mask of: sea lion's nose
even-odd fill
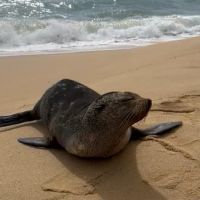
[[[151,99],[147,99],[147,103],[149,110],[151,108],[152,104],[152,100]]]

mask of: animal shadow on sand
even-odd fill
[[[136,141],[130,141],[123,151],[112,157],[103,159],[80,158],[72,155],[68,153],[62,148],[54,149],[43,149],[50,151],[56,158],[60,162],[61,162],[66,169],[66,171],[59,174],[54,174],[50,180],[41,185],[41,187],[44,191],[57,192],[64,194],[62,200],[68,199],[68,195],[73,195],[78,200],[88,199],[92,199],[97,197],[98,200],[122,200],[120,199],[128,200],[132,200],[133,198],[139,200],[149,199],[150,200],[166,200],[166,198],[152,187],[150,184],[141,177],[140,172],[137,166],[137,160],[136,156],[137,152],[137,145],[143,141],[138,140]],[[37,121],[20,125],[13,126],[1,131],[0,132],[3,132],[22,127],[27,126],[33,127],[40,132],[42,136],[48,135],[48,129],[43,125],[41,121]],[[32,148],[37,152],[37,148],[29,146],[26,148]]]
[[[98,199],[113,200],[113,199],[118,200],[124,199],[127,200],[131,200],[134,198],[138,200],[142,200],[146,199],[153,200],[167,200],[164,196],[157,191],[141,177],[137,164],[136,153],[137,155],[137,146],[141,141],[131,141],[122,152],[110,158],[102,159],[92,159],[80,158],[69,154],[63,149],[48,149],[64,166],[66,168],[66,172],[59,174],[52,175],[52,177],[48,182],[41,185],[41,188],[46,191],[57,192],[61,192],[66,195],[63,199],[67,198],[68,195],[75,195],[77,200],[79,196],[81,200],[89,198],[93,199],[93,195],[98,197]],[[29,124],[19,125],[18,127],[26,126],[30,126],[36,129],[43,135],[48,135],[48,131],[46,127],[40,122],[27,123]],[[33,147],[36,151],[38,150]],[[28,146],[27,148],[32,148]]]

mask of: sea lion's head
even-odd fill
[[[95,125],[96,128],[113,127],[120,129],[126,129],[133,124],[139,121],[145,117],[150,109],[152,104],[150,99],[143,98],[137,94],[130,92],[112,92],[102,95],[93,102],[91,104],[88,108],[88,109],[85,116],[90,125]]]

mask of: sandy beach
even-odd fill
[[[7,200],[133,200],[200,200],[200,194],[200,72],[200,37],[164,43],[133,49],[125,50],[105,51],[22,56],[0,57],[0,116],[31,109],[46,89],[59,80],[65,78],[74,79],[89,86],[102,94],[111,91],[131,91],[152,99],[153,103],[152,109],[146,119],[135,126],[143,128],[160,122],[182,120],[182,127],[162,137],[156,138],[149,138],[139,141],[130,142],[123,152],[109,159],[81,159],[68,154],[62,150],[52,149],[48,150],[31,148],[17,142],[17,137],[33,137],[42,136],[47,130],[39,123],[32,123],[9,127],[0,129],[0,200]]]

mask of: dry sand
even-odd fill
[[[139,123],[140,127],[148,126],[159,122],[180,120],[184,123],[183,127],[161,138],[148,138],[142,141],[131,142],[123,152],[109,159],[99,160],[76,158],[61,150],[47,150],[31,148],[18,143],[16,138],[26,136],[41,136],[46,130],[39,123],[33,123],[0,129],[0,200],[101,200],[167,200],[200,200],[200,194],[200,72],[200,37],[191,39],[165,43],[131,50],[109,51],[48,55],[41,55],[10,57],[0,57],[0,115],[12,113],[32,108],[34,104],[48,87],[62,78],[71,78],[83,83],[102,93],[114,90],[128,90],[153,99],[154,105],[145,122]]]

